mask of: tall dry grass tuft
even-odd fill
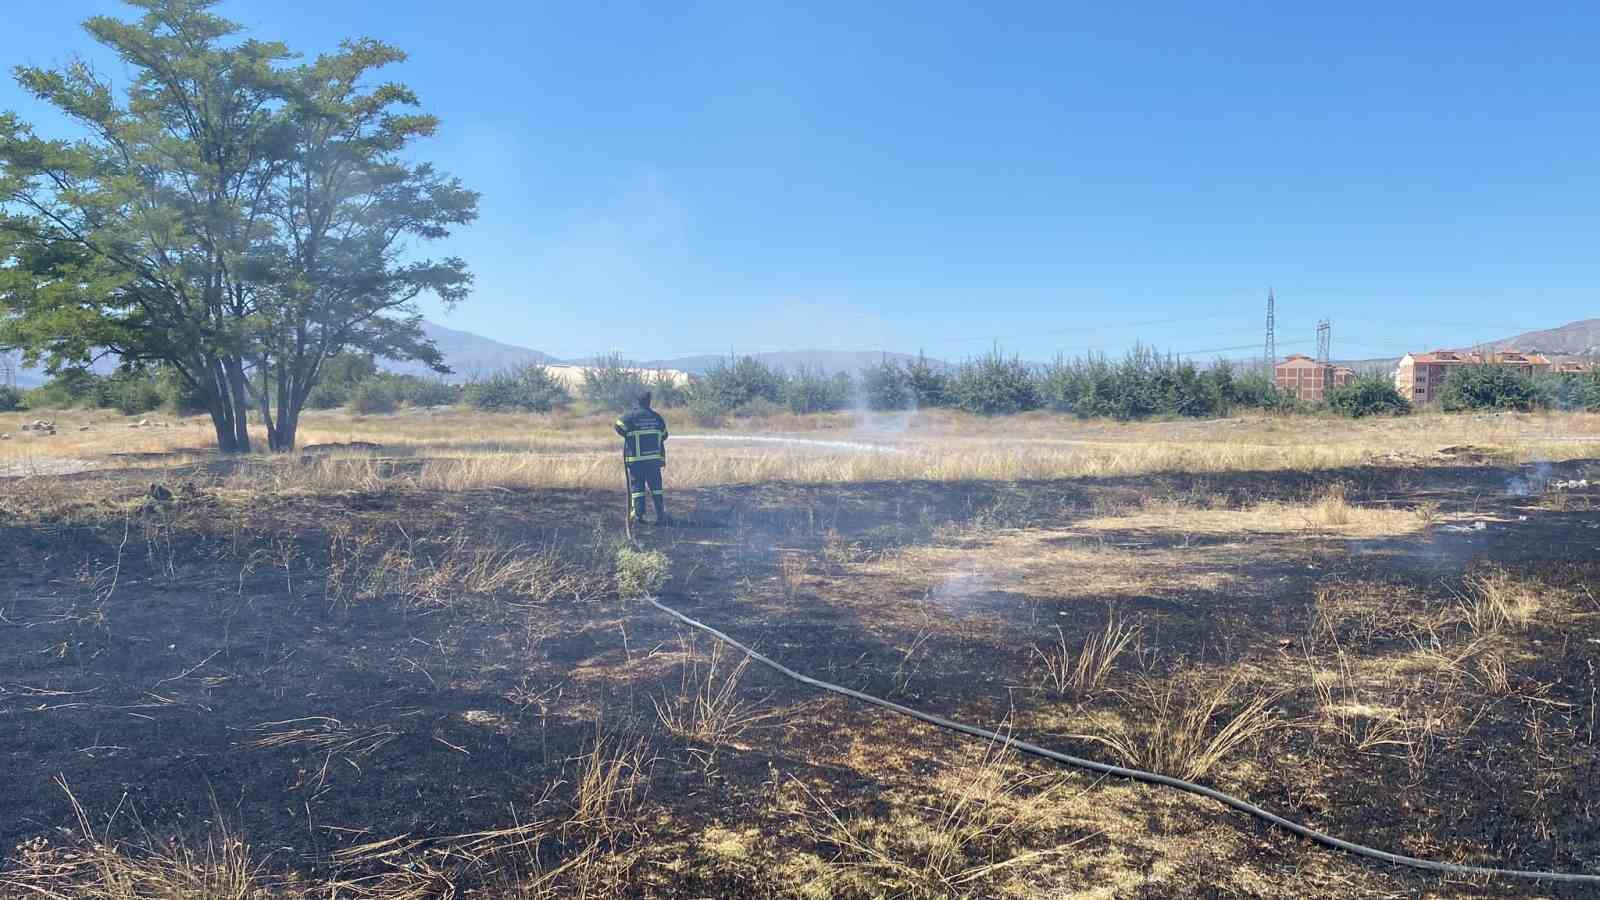
[[[38,838],[17,848],[14,867],[0,876],[0,896],[15,890],[17,895],[54,900],[263,900],[271,895],[263,864],[253,859],[251,848],[241,837],[228,830],[220,811],[214,817],[214,827],[203,846],[191,846],[180,841],[161,841],[147,834],[143,843],[130,848],[117,842],[106,832],[96,833],[88,814],[59,776],[56,782],[69,799],[78,821],[78,832],[72,845],[55,847]]]
[[[1029,775],[1016,764],[1015,753],[997,741],[986,745],[980,758],[939,779],[937,794],[914,803],[898,804],[887,819],[850,815],[822,800],[797,780],[793,781],[810,801],[801,819],[802,832],[820,846],[834,850],[834,857],[822,870],[824,890],[835,893],[922,898],[992,895],[981,888],[992,878],[1069,852],[1086,838],[1042,849],[1028,849],[1027,840],[1052,826],[1062,799],[1062,782],[1055,775]]]
[[[402,527],[360,529],[343,520],[329,527],[324,593],[331,604],[343,606],[391,598],[409,606],[454,607],[477,597],[493,596],[525,603],[541,604],[558,600],[591,601],[606,595],[610,582],[596,553],[550,545],[476,546],[461,528],[442,536],[411,537]]]
[[[1488,567],[1467,578],[1467,592],[1459,599],[1457,610],[1461,620],[1473,633],[1483,636],[1524,630],[1543,609],[1549,588],[1533,580],[1518,577],[1501,567]]]
[[[778,564],[779,581],[784,601],[789,604],[796,600],[804,587],[809,567],[807,556],[799,552],[786,552],[781,555]]]
[[[1138,719],[1138,726],[1118,725],[1107,736],[1084,735],[1114,750],[1128,765],[1188,780],[1203,778],[1223,763],[1231,754],[1283,725],[1270,706],[1282,694],[1257,691],[1242,695],[1242,676],[1237,672],[1208,685],[1200,679],[1177,672],[1162,682],[1146,675],[1136,690],[1122,695],[1130,710]]]
[[[1104,629],[1084,639],[1076,653],[1072,652],[1062,629],[1057,625],[1058,640],[1054,645],[1042,648],[1036,645],[1033,651],[1045,668],[1045,684],[1061,695],[1074,694],[1085,696],[1096,693],[1103,688],[1118,659],[1134,642],[1141,632],[1140,626],[1124,623],[1113,610],[1109,615]]]
[[[1331,735],[1344,744],[1364,753],[1410,746],[1407,722],[1385,709],[1371,706],[1362,702],[1361,694],[1352,675],[1349,658],[1342,649],[1337,652],[1337,669],[1331,672],[1320,672],[1308,649],[1306,660],[1317,713],[1310,726],[1317,731]]]
[[[778,716],[776,711],[764,710],[757,704],[742,697],[739,692],[740,682],[751,661],[749,657],[741,655],[737,662],[730,664],[726,658],[723,644],[714,641],[704,665],[699,659],[689,638],[684,638],[681,645],[687,662],[681,669],[680,684],[677,693],[652,700],[660,722],[667,731],[682,738],[703,743],[715,748],[736,740],[751,729]]]
[[[594,741],[589,751],[576,759],[578,771],[574,784],[571,816],[560,826],[563,838],[580,836],[589,841],[612,843],[623,833],[637,825],[636,818],[649,787],[649,769],[653,761],[647,758],[643,739],[627,740],[609,737],[598,722]]]
[[[1342,527],[1348,525],[1353,517],[1354,507],[1348,502],[1345,485],[1341,484],[1334,484],[1323,491],[1312,505],[1313,520],[1328,527]]]

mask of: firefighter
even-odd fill
[[[667,425],[662,417],[651,408],[652,394],[646,391],[639,395],[636,407],[616,420],[614,428],[623,439],[623,453],[628,479],[630,495],[630,520],[644,521],[646,491],[652,497],[657,525],[666,522],[662,473],[666,462],[665,443],[668,437]]]

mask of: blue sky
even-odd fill
[[[956,359],[1000,344],[1031,359],[1145,343],[1206,356],[1260,343],[1267,286],[1277,291],[1281,350],[1310,350],[1316,319],[1331,317],[1335,357],[1369,357],[1484,340],[1600,315],[1600,17],[1580,4],[1394,3],[1037,4],[919,3],[505,3],[423,0],[226,0],[219,10],[259,35],[313,54],[351,36],[381,37],[412,54],[392,75],[414,87],[444,127],[420,152],[484,193],[480,222],[435,251],[463,255],[478,275],[475,295],[449,315],[427,308],[441,323],[570,357],[616,348],[640,357],[796,348],[917,350]],[[94,50],[76,23],[125,6],[101,0],[8,0],[0,61],[52,65]],[[50,132],[57,123],[8,81],[0,99]]]

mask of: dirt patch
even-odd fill
[[[101,466],[98,461],[86,458],[66,457],[34,457],[23,460],[5,463],[0,463],[0,478],[19,478],[57,476],[75,474],[90,471]]]

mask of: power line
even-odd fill
[[[925,348],[967,343],[1002,344],[1013,341],[1028,341],[1063,335],[1090,335],[1163,325],[1182,324],[1237,319],[1235,312],[1169,317],[1123,322],[1101,322],[1053,328],[1037,329],[1003,335],[973,333],[916,341],[918,348]],[[1192,351],[1171,351],[1179,355],[1242,351],[1258,347],[1274,363],[1278,346],[1302,346],[1318,342],[1300,340],[1279,342],[1275,338],[1276,313],[1275,292],[1269,288],[1269,332],[1266,340],[1261,344],[1223,347]],[[1390,320],[1356,319],[1355,324],[1385,327],[1401,324],[1487,328],[1527,331],[1527,326],[1507,323],[1458,323],[1433,320]],[[1387,344],[1395,338],[1385,337],[1380,344],[1365,345],[1343,341],[1342,346],[1370,350],[1397,356],[1410,351]],[[673,356],[725,356],[730,352],[726,347],[714,350],[678,352]],[[828,349],[823,352],[848,353],[878,353],[883,351],[883,345],[857,349]],[[1102,346],[1098,344],[1056,345],[1056,352],[1068,350],[1094,351]],[[742,348],[741,353],[781,352],[795,347],[789,345],[782,347],[774,346],[768,349]],[[1241,328],[1207,332],[1216,335],[1244,333],[1253,329]],[[1407,340],[1405,346],[1411,348],[1423,342]],[[864,315],[846,320],[868,318]],[[1319,330],[1326,319],[1317,323]]]

